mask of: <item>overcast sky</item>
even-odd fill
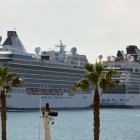
[[[132,44],[140,46],[140,0],[0,0],[0,34],[3,38],[3,42],[6,37],[7,30],[16,30],[21,40],[25,47],[28,52],[34,52],[34,49],[39,46],[43,50],[48,50],[49,48],[53,48],[54,45],[59,43],[60,39],[67,46],[66,50],[69,51],[72,47],[76,47],[79,54],[85,54],[89,60],[93,64],[101,53],[104,57],[104,61],[109,55],[116,55],[118,50],[126,50],[126,46]]]

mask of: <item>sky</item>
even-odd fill
[[[59,44],[60,39],[66,46],[66,50],[70,51],[72,47],[77,47],[77,53],[86,55],[90,63],[95,63],[99,55],[103,55],[103,60],[107,60],[107,56],[116,55],[118,50],[126,51],[126,46],[131,45],[135,45],[140,46],[140,0],[0,0],[0,35],[4,39],[1,41],[4,41],[7,35],[7,31],[17,30],[18,37],[19,36],[27,51],[33,54],[36,47],[40,47],[42,51],[46,51],[52,49],[54,49],[54,45]]]

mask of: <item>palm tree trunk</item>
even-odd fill
[[[7,120],[6,111],[6,98],[5,94],[3,90],[1,90],[1,117],[2,129],[1,127],[2,131],[2,140],[6,140],[6,118]]]
[[[100,114],[99,110],[100,100],[98,88],[95,88],[95,93],[93,98],[94,102],[93,108],[94,114],[94,140],[99,140],[100,127],[100,123],[99,112]]]

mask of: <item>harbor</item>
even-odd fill
[[[10,113],[21,113],[19,114],[28,113],[28,119],[20,118],[24,120],[24,124],[21,124],[21,128],[14,127],[19,129],[15,130],[11,134],[20,130],[20,135],[18,139],[28,139],[28,133],[37,140],[63,140],[68,139],[83,140],[92,139],[99,140],[112,140],[117,134],[111,131],[111,134],[108,131],[106,134],[107,127],[112,130],[114,126],[114,131],[117,127],[116,133],[120,130],[119,139],[117,136],[115,140],[137,140],[138,136],[137,135],[125,136],[123,132],[129,132],[130,130],[126,123],[121,126],[122,122],[128,123],[124,117],[135,117],[125,113],[129,110],[125,109],[120,109],[122,112],[116,113],[115,107],[121,108],[130,107],[132,108],[139,107],[140,89],[139,83],[140,75],[139,77],[140,67],[139,59],[140,57],[140,51],[138,47],[134,45],[129,45],[126,49],[126,54],[119,50],[113,60],[112,57],[108,57],[107,61],[102,61],[103,56],[99,54],[99,63],[93,64],[88,63],[88,61],[85,55],[80,55],[76,53],[77,49],[73,47],[70,54],[65,51],[65,44],[64,46],[60,40],[60,44],[55,47],[60,47],[60,51],[41,51],[40,47],[35,48],[36,54],[27,53],[18,36],[16,31],[7,31],[7,38],[2,45],[0,50],[1,70],[1,87],[4,87],[1,91],[1,104],[2,140],[6,140],[6,128],[8,136],[10,133],[8,127],[9,123],[7,120],[7,128],[5,124],[6,117],[5,108],[9,109],[18,110]],[[51,112],[49,108],[49,103],[51,108],[59,109],[63,109],[64,113],[68,113],[69,116],[63,118],[63,122],[55,129],[53,116],[57,116],[57,113]],[[102,127],[102,121],[109,109],[109,115],[113,115],[112,118],[119,119],[117,124],[108,121],[103,123],[107,125]],[[25,112],[25,110],[31,110],[40,109],[36,123],[38,125],[30,124],[34,122],[35,118],[29,114],[33,112]],[[86,120],[80,120],[79,117],[84,116],[84,112],[89,115],[89,111],[94,116],[94,120],[90,119]],[[13,81],[8,81],[9,74],[6,67],[10,68],[12,72],[16,73],[18,77],[12,77]],[[108,109],[102,109],[100,117],[99,113],[99,105]],[[94,104],[93,113],[90,109],[84,110],[85,108],[89,108]],[[92,124],[94,124],[92,129],[87,125],[87,121]],[[24,133],[24,129],[26,129],[26,124],[27,124],[29,131]],[[7,87],[12,86],[10,92],[8,92]],[[45,106],[46,104],[46,110],[42,111],[41,108]],[[135,118],[139,118],[140,114],[136,114]],[[89,135],[92,131],[90,130],[94,130],[93,135]],[[17,121],[17,115],[13,118]],[[114,125],[112,126],[108,126],[107,123]],[[71,116],[69,113],[73,114],[77,116]],[[128,121],[132,123],[133,118]],[[82,133],[85,129],[86,134]],[[115,109],[108,108],[110,106]],[[78,117],[79,122],[75,118]],[[26,136],[22,136],[22,134],[26,134]],[[25,121],[30,120],[30,123]],[[75,114],[79,112],[82,114]],[[58,131],[56,130],[65,130],[63,131]],[[71,110],[73,109],[79,109],[77,110]],[[72,120],[68,120],[69,117]],[[8,139],[11,139],[11,135]],[[25,118],[26,114],[23,115]],[[7,74],[7,76],[2,76]],[[114,88],[110,88],[114,86]]]
[[[140,136],[139,130],[140,128],[140,110],[138,109],[111,109],[107,108],[109,109],[101,109],[100,112],[101,121],[100,136],[100,140],[139,140]],[[52,140],[92,140],[93,138],[93,113],[92,109],[87,109],[85,110],[58,110],[58,115],[59,116],[55,117],[54,124],[50,125],[51,135]],[[7,115],[8,116],[7,121],[7,140],[45,140],[45,134],[43,121],[41,117],[39,116],[43,114],[39,111],[25,111],[21,112],[8,112]]]
[[[140,1],[122,0],[75,0],[68,1],[64,0],[21,0],[1,1],[0,15],[1,19],[0,26],[0,119],[0,140],[140,140],[140,31],[139,27],[140,19]]]

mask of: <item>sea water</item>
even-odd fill
[[[107,108],[109,109],[100,109],[100,140],[140,140],[140,109],[111,109]],[[54,124],[50,126],[51,130],[51,140],[93,140],[93,113],[92,109],[89,109],[85,110],[59,110],[58,112],[58,116],[54,118]],[[35,112],[7,112],[7,140],[45,140],[44,136],[45,136],[44,130],[45,132],[43,121],[41,117],[42,113],[37,111]],[[1,132],[0,130],[0,134],[1,136]]]

